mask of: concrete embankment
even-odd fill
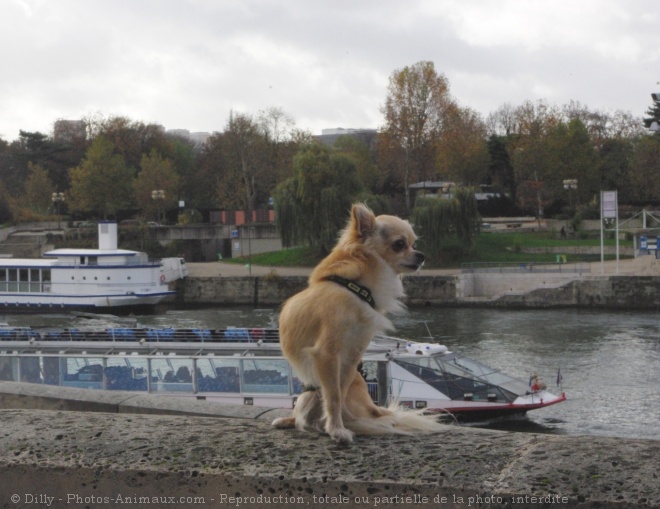
[[[368,507],[415,508],[423,507],[478,508],[543,507],[585,507],[594,508],[660,507],[659,469],[660,441],[500,432],[449,425],[439,433],[422,436],[358,437],[351,446],[337,446],[326,435],[273,429],[256,407],[245,413],[238,407],[226,407],[223,418],[199,416],[208,411],[208,401],[188,401],[190,415],[156,415],[159,405],[164,404],[163,414],[171,412],[171,400],[154,397],[150,416],[118,413],[103,400],[104,412],[0,409],[0,507],[101,507],[128,504],[134,507],[217,507],[288,508],[294,506],[363,508]],[[79,400],[79,391],[59,388],[60,408],[72,408],[67,399]],[[16,401],[16,390],[10,391],[6,382],[0,391],[13,393],[5,401]],[[28,397],[22,404],[26,407],[39,400]],[[102,392],[90,391],[94,397],[104,397]],[[51,404],[59,396],[51,392]]]
[[[511,274],[470,273],[451,275],[417,275],[404,278],[408,305],[485,306],[530,308],[575,307],[617,309],[658,309],[660,305],[660,276],[553,274],[534,273],[530,274]],[[192,305],[226,305],[277,306],[307,286],[306,276],[271,276],[190,277],[180,282],[178,288],[178,298],[180,303]]]

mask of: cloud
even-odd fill
[[[17,0],[0,4],[0,57],[5,70],[0,77],[0,137],[16,139],[19,129],[48,132],[57,118],[80,118],[94,112],[125,115],[133,119],[197,131],[222,131],[231,109],[251,114],[276,105],[294,117],[298,126],[318,133],[324,127],[378,127],[382,122],[380,107],[385,101],[388,78],[394,70],[428,59],[449,79],[452,93],[462,103],[486,115],[505,103],[519,104],[526,100],[546,99],[561,105],[574,98],[594,109],[624,109],[641,116],[650,104],[650,95],[659,80],[660,49],[657,45],[658,7],[651,0],[630,0],[624,5],[614,0],[537,2],[533,0],[438,0],[335,2],[244,0],[237,2],[210,0],[62,0],[57,2]]]

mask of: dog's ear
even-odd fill
[[[376,221],[374,213],[364,204],[353,204],[351,212],[351,226],[356,236],[365,239],[374,234],[376,230]]]

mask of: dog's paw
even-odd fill
[[[353,441],[354,436],[353,432],[345,428],[336,428],[327,431],[331,438],[335,441],[341,444],[350,443]]]
[[[272,422],[272,426],[273,426],[279,429],[291,429],[295,428],[295,417],[286,417],[284,418],[277,418]]]

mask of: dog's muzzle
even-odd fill
[[[414,258],[412,263],[405,266],[413,270],[419,270],[423,265],[425,261],[425,257],[423,253],[419,251],[414,251],[413,254]]]

